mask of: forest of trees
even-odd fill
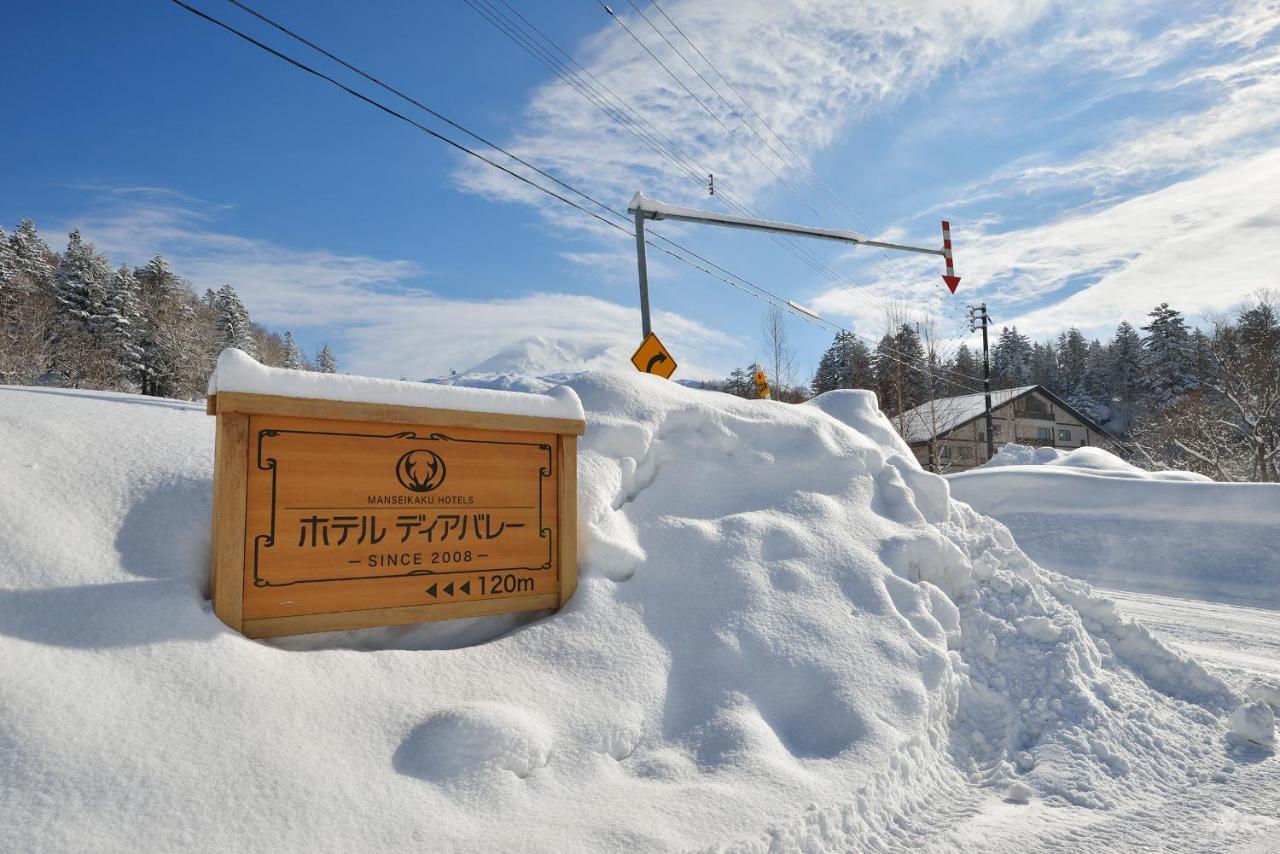
[[[1041,384],[1102,425],[1116,438],[1117,450],[1132,462],[1150,468],[1176,468],[1200,472],[1220,480],[1280,482],[1280,295],[1263,291],[1231,315],[1207,320],[1208,331],[1190,326],[1180,312],[1163,303],[1152,310],[1141,328],[1122,320],[1110,341],[1089,340],[1075,327],[1050,340],[1036,343],[1013,326],[1001,328],[992,345],[991,360],[993,389]],[[840,332],[822,356],[809,388],[813,395],[840,388],[871,389],[891,420],[904,411],[943,398],[982,392],[982,354],[962,344],[952,352],[939,352],[926,326],[896,320],[873,349],[850,333]],[[726,381],[706,385],[745,397],[756,397],[751,377],[754,366],[735,370]],[[803,399],[802,390],[792,388],[784,399]]]
[[[990,353],[994,389],[1043,384],[1108,430],[1127,459],[1144,466],[1189,469],[1222,480],[1280,481],[1280,295],[1263,291],[1229,316],[1208,319],[1203,330],[1189,325],[1181,313],[1165,303],[1153,309],[1140,327],[1122,320],[1109,341],[1089,340],[1074,327],[1047,341],[1035,342],[1012,325],[999,330]],[[197,295],[158,254],[142,267],[114,266],[75,230],[61,253],[51,250],[28,218],[9,235],[0,227],[0,383],[114,390],[188,399],[202,397],[218,352],[236,346],[267,365],[336,373],[337,361],[327,345],[308,360],[288,331],[282,336],[256,325],[231,284]],[[842,387],[876,391],[881,408],[891,417],[928,402],[982,391],[982,356],[965,345],[941,351],[929,326],[893,319],[874,349],[848,332],[840,332],[824,354],[808,387],[798,382],[782,313],[774,310],[763,322],[764,366],[775,400],[794,401]],[[752,364],[707,387],[750,398],[758,395]]]
[[[65,250],[55,253],[39,235],[33,220],[25,219],[9,235],[0,227],[0,383],[56,386],[137,392],[147,395],[193,399],[203,396],[217,355],[226,347],[237,347],[269,366],[337,372],[337,360],[326,344],[309,360],[286,331],[283,337],[256,325],[231,284],[197,295],[158,254],[142,267],[114,266],[76,231],[71,231]]]

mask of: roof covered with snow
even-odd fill
[[[582,405],[576,393],[566,386],[552,388],[543,393],[495,390],[267,367],[237,349],[227,349],[220,354],[215,371],[209,382],[208,393],[239,392],[311,399],[396,405],[548,418],[582,420],[584,416]]]
[[[977,393],[938,399],[907,411],[904,416],[908,443],[925,441],[948,432],[983,414],[985,410],[985,393]],[[1039,386],[1029,385],[1014,388],[991,391],[993,409],[1003,405]]]

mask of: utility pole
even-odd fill
[[[986,304],[982,303],[978,306],[969,306],[970,322],[970,331],[976,331],[976,323],[981,325],[983,345],[983,358],[986,438],[988,461],[995,456],[991,390],[988,328],[990,321]]]
[[[851,231],[806,226],[763,220],[671,205],[648,198],[641,192],[636,192],[627,210],[634,216],[643,332],[646,339],[650,332],[648,283],[645,251],[644,220],[669,220],[720,226],[827,240],[882,249],[940,256],[944,259],[946,271],[942,278],[950,291],[954,293],[961,277],[955,276],[949,222],[942,221],[943,246],[939,248],[925,247],[871,240],[867,235]],[[817,318],[815,313],[792,302],[792,308]],[[714,195],[714,176],[709,174],[709,191]],[[782,378],[775,377],[775,383]]]
[[[635,231],[637,254],[642,330],[642,338],[646,340],[651,333],[650,307],[649,301],[645,239],[644,228],[644,216],[638,210],[635,214]]]

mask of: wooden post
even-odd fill
[[[563,607],[576,591],[577,583],[577,532],[576,435],[561,435],[559,439],[559,464],[560,470],[558,504],[560,536],[559,548],[560,570],[560,585],[558,607]]]
[[[244,554],[248,452],[248,415],[234,412],[217,413],[215,448],[210,591],[215,613],[225,624],[238,631],[242,629]]]

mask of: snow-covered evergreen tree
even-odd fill
[[[143,317],[140,302],[140,285],[132,270],[125,263],[114,272],[107,289],[106,312],[93,320],[94,328],[120,377],[117,382],[137,381],[142,368],[142,339],[144,330]]]
[[[838,334],[836,340],[826,349],[821,357],[813,378],[811,382],[811,388],[814,395],[820,395],[838,388],[840,379],[843,372],[841,363],[842,357]]]
[[[4,326],[5,320],[11,314],[14,303],[17,297],[17,261],[8,236],[0,226],[0,335],[4,335],[7,331]]]
[[[4,228],[0,225],[0,294],[9,286],[16,275],[17,268],[15,255],[8,236]]]
[[[216,351],[215,310],[201,302],[173,271],[162,256],[157,255],[135,272],[140,287],[143,312],[143,329],[140,338],[142,361],[138,380],[144,394],[159,396],[192,397],[201,393],[210,371]]]
[[[1188,346],[1189,362],[1189,370],[1195,381],[1195,388],[1204,388],[1207,381],[1211,380],[1217,373],[1217,367],[1213,354],[1212,338],[1200,329],[1193,329],[1190,334]]]
[[[741,367],[735,367],[730,373],[723,384],[723,391],[734,396],[747,397],[747,385],[749,381]],[[317,368],[319,368],[319,354],[317,354]]]
[[[218,300],[216,325],[220,349],[235,348],[253,357],[258,359],[258,350],[254,337],[249,313],[231,285],[226,283],[217,293]]]
[[[316,355],[315,362],[315,370],[324,373],[336,373],[338,368],[337,361],[332,351],[327,344],[323,344]]]
[[[850,332],[845,332],[843,342],[843,364],[845,385],[839,386],[846,388],[871,389],[875,388],[871,351],[863,341]]]
[[[54,269],[51,259],[53,255],[49,247],[39,235],[35,223],[30,219],[23,219],[15,231],[8,239],[14,270],[14,287],[18,292],[41,288],[51,288],[53,284]]]
[[[981,388],[982,378],[982,368],[980,360],[966,344],[962,343],[957,349],[950,372],[948,376],[950,381],[949,394],[954,395],[960,395],[972,393],[976,390]]]
[[[1007,388],[1028,385],[1031,380],[1031,356],[1033,348],[1030,339],[1018,332],[1016,326],[1002,328],[992,353],[992,370],[993,388]]]
[[[110,277],[110,268],[106,258],[97,253],[93,245],[84,241],[78,229],[70,233],[67,248],[63,254],[57,271],[56,282],[58,300],[67,315],[87,328],[92,326],[95,318],[107,313],[107,288]]]
[[[1110,347],[1111,357],[1111,380],[1110,385],[1115,395],[1130,403],[1136,401],[1139,391],[1143,357],[1141,337],[1135,328],[1127,321],[1122,321],[1117,327],[1116,332]]]
[[[871,354],[867,346],[849,331],[841,331],[823,354],[811,385],[814,395],[835,389],[848,388],[869,388],[873,386]]]
[[[920,336],[910,323],[902,323],[894,333],[885,335],[878,344],[872,356],[875,385],[881,408],[887,412],[899,413],[915,406],[927,399],[929,393],[926,355]]]
[[[291,331],[286,331],[283,339],[282,348],[282,367],[292,370],[302,370],[304,366],[303,356],[296,343]]]
[[[181,284],[163,257],[157,254],[143,267],[136,270],[135,277],[139,283],[144,316],[138,339],[140,350],[140,361],[138,379],[143,394],[161,396],[177,396],[180,384],[179,377],[182,354],[176,345],[173,326],[181,317]]]
[[[1031,382],[1035,384],[1042,385],[1053,391],[1061,391],[1063,387],[1063,382],[1059,374],[1057,349],[1049,342],[1033,344],[1030,360]]]
[[[1165,407],[1173,404],[1181,397],[1196,387],[1196,381],[1191,370],[1190,334],[1181,314],[1163,302],[1149,313],[1150,323],[1142,328],[1148,333],[1142,342],[1146,355],[1142,383],[1142,388],[1157,407]]]
[[[1057,357],[1060,388],[1065,391],[1071,391],[1080,388],[1085,379],[1089,346],[1085,338],[1077,328],[1073,327],[1059,336],[1057,344]]]

